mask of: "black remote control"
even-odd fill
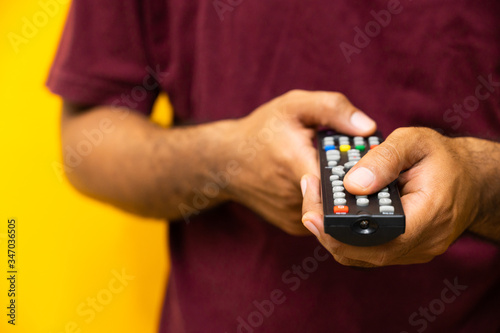
[[[393,182],[379,192],[366,196],[354,196],[345,190],[343,184],[343,177],[369,150],[374,148],[383,141],[380,136],[360,137],[354,137],[338,134],[332,131],[319,131],[317,138],[321,177],[325,232],[341,242],[356,246],[373,246],[385,243],[397,237],[405,232],[405,218],[396,181]]]

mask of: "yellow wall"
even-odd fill
[[[80,195],[53,168],[53,163],[62,160],[59,148],[58,123],[60,112],[60,100],[48,92],[44,83],[62,28],[68,7],[63,0],[44,0],[40,2],[56,3],[49,16],[37,0],[0,1],[0,154],[1,162],[0,187],[0,332],[58,333],[71,332],[156,332],[167,275],[166,225],[164,221],[147,220],[130,215]],[[8,287],[7,274],[7,220],[15,217],[17,226],[16,267],[16,326],[7,324]],[[23,37],[24,20],[35,20],[40,27],[15,47],[8,38]],[[164,99],[157,110],[164,122],[168,119],[167,104]],[[124,272],[133,279],[120,283],[114,276]],[[91,306],[92,299],[96,299],[96,309]]]

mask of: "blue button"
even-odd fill
[[[331,150],[335,150],[337,148],[333,145],[326,145],[328,146],[324,146],[324,150],[327,151]]]

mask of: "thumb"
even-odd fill
[[[363,112],[357,108],[342,94],[337,92],[315,91],[314,92],[299,90],[294,90],[282,96],[287,113],[293,113],[302,124],[308,126],[322,126],[331,128],[339,132],[355,136],[367,136],[373,133],[376,129],[376,123]]]
[[[421,140],[417,130],[408,128],[400,128],[391,133],[383,143],[371,150],[348,172],[344,178],[344,185],[347,191],[353,194],[359,195],[370,194],[375,192],[386,186],[397,178],[402,171],[407,169],[422,159],[425,155],[424,151],[419,143]]]

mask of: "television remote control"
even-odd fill
[[[367,196],[354,196],[345,190],[343,184],[343,177],[369,150],[374,148],[383,141],[380,136],[360,137],[354,137],[338,134],[332,131],[319,131],[317,138],[321,177],[325,232],[341,242],[356,246],[373,246],[385,243],[397,237],[405,232],[405,218],[396,181],[393,182],[378,192]]]

